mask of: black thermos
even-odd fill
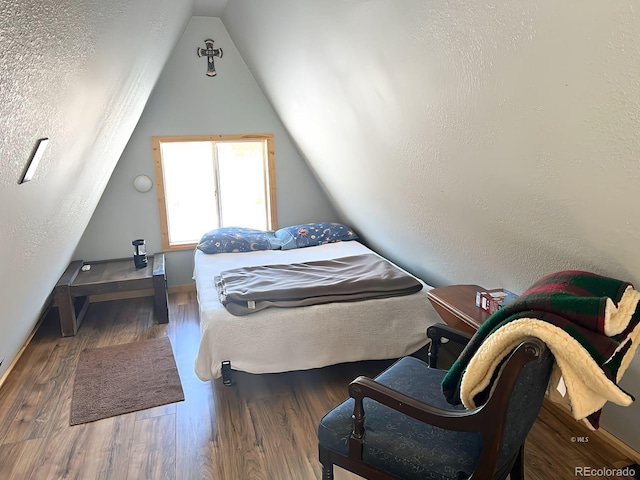
[[[134,248],[134,255],[133,255],[135,267],[138,268],[143,268],[147,266],[146,246],[144,239],[137,239],[131,242]]]

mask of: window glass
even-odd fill
[[[163,245],[165,250],[193,247],[205,232],[222,226],[234,226],[266,230],[275,228],[275,187],[274,183],[272,135],[252,135],[248,141],[245,136],[187,137],[153,137],[157,185]]]
[[[240,226],[264,230],[268,229],[267,215],[265,175],[265,159],[264,144],[260,142],[218,142],[216,146],[220,183],[220,194],[221,226]]]

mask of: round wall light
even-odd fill
[[[146,175],[139,175],[133,180],[134,188],[138,191],[143,193],[148,191],[153,187],[153,183],[150,177]]]

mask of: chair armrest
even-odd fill
[[[478,415],[485,406],[467,410],[450,410],[438,408],[404,394],[364,376],[360,376],[349,384],[349,395],[355,399],[354,412],[354,435],[360,439],[364,431],[364,410],[362,400],[366,397],[418,420],[447,430],[468,431],[479,431],[482,425]]]
[[[460,330],[454,328],[446,324],[440,323],[428,327],[426,332],[431,341],[428,354],[428,363],[431,368],[437,368],[437,360],[442,337],[460,344],[465,346],[473,336]]]
[[[354,398],[353,430],[349,440],[349,457],[355,461],[362,460],[364,444],[364,427],[365,415],[363,403],[363,398],[367,397],[418,420],[447,430],[466,431],[478,431],[481,435],[485,444],[497,434],[502,435],[501,426],[499,424],[500,431],[487,436],[487,426],[493,423],[487,414],[492,414],[491,410],[487,410],[487,404],[477,408],[468,410],[447,410],[432,406],[426,403],[401,393],[366,377],[360,376],[349,385],[349,395]],[[483,454],[480,459],[478,467],[471,478],[485,479],[491,478],[493,474],[486,474],[494,471],[498,451],[486,452],[492,455],[488,459],[483,447]]]

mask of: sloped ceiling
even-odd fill
[[[332,198],[353,226],[378,248],[434,283],[470,282],[522,290],[540,276],[563,267],[581,267],[640,281],[640,256],[635,254],[640,234],[640,216],[629,215],[624,205],[640,205],[640,20],[631,1],[603,3],[598,0],[559,2],[553,0],[480,2],[472,1],[392,1],[232,0],[222,18],[241,54]]]
[[[228,0],[194,0],[193,11],[193,16],[221,17],[225,8],[227,4]]]
[[[221,2],[196,0],[196,14],[220,15],[236,46],[313,169],[346,219],[376,248],[432,283],[465,282],[520,291],[541,275],[564,268],[581,268],[640,283],[640,217],[633,212],[640,201],[640,20],[631,0],[550,0],[446,1],[233,0],[224,8]],[[29,334],[47,297],[66,266],[170,52],[191,16],[194,2],[165,0],[59,1],[9,0],[0,4],[0,220],[0,265],[5,278],[0,293],[0,360],[13,358]],[[638,450],[637,406],[624,410],[607,410],[602,421]],[[37,138],[50,137],[48,149],[32,182],[17,185]],[[634,361],[622,386],[637,394],[640,369]]]
[[[640,284],[640,216],[635,213],[640,201],[640,17],[634,1],[566,0],[496,0],[394,1],[232,0],[221,17],[231,37],[288,130],[348,222],[378,250],[432,283],[477,283],[487,288],[504,287],[520,292],[543,275],[567,268],[589,270]],[[639,406],[627,408],[612,407],[604,411],[603,425],[640,449]],[[630,392],[639,393],[640,367],[636,358],[622,382]]]
[[[0,359],[6,359],[0,370],[0,377],[30,333],[49,294],[66,267],[140,115],[168,56],[191,16],[192,1],[152,0],[75,1],[62,0],[51,3],[31,0],[8,0],[0,4],[0,213],[0,263],[3,279],[0,291]],[[36,141],[44,136],[51,140],[31,183],[18,184]]]

